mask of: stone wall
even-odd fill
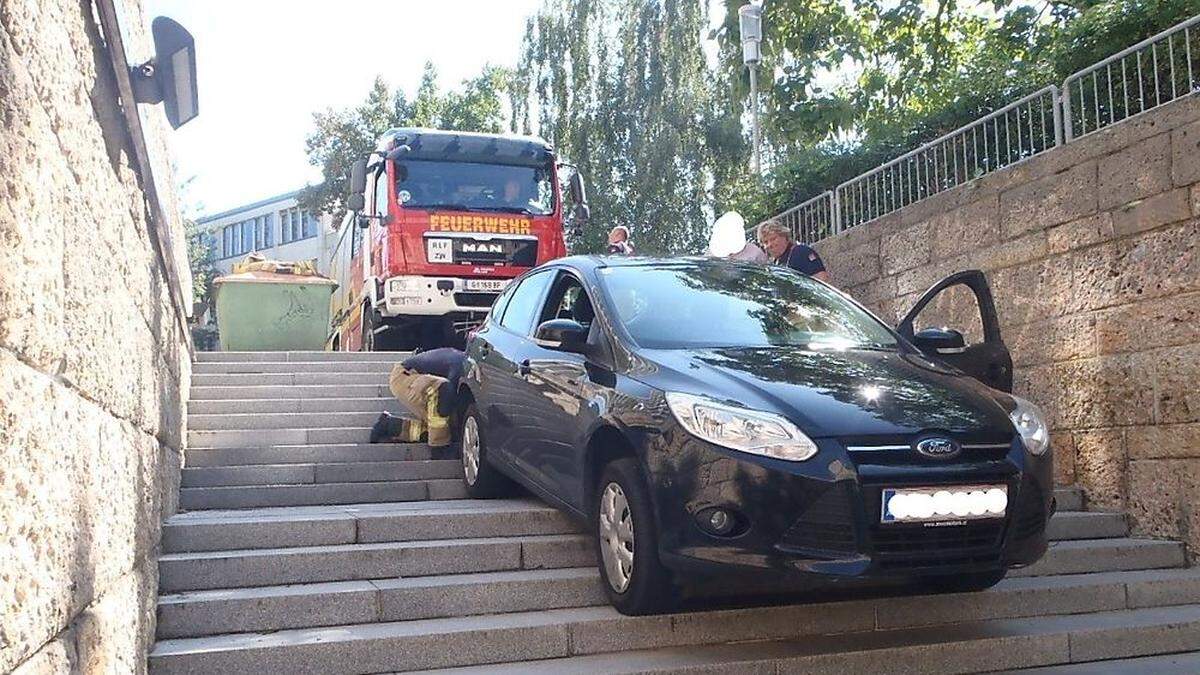
[[[1200,551],[1200,254],[1200,97],[1194,95],[846,232],[818,245],[836,282],[884,317],[902,317],[925,289],[950,272],[978,267],[986,272],[995,295],[1004,338],[1014,355],[1016,392],[1040,404],[1051,419],[1058,482],[1081,484],[1094,506],[1130,509],[1138,533],[1184,538]],[[969,337],[980,337],[967,290],[959,289],[927,308],[918,324],[966,327]]]
[[[5,0],[0,3],[0,479],[0,672],[144,672],[145,653],[153,638],[157,578],[155,561],[161,520],[175,510],[182,442],[182,382],[189,377],[190,359],[161,264],[151,242],[146,203],[118,99],[111,61],[90,1],[81,0]],[[163,143],[161,124],[147,130],[147,143]],[[140,6],[118,0],[128,17],[141,17]],[[175,241],[183,241],[178,218],[174,216]]]

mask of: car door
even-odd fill
[[[582,477],[578,451],[582,434],[587,425],[585,404],[581,395],[587,372],[587,358],[581,354],[561,351],[540,345],[535,338],[530,345],[524,378],[532,411],[537,419],[536,425],[521,433],[541,474],[545,477],[547,490],[572,505],[579,505],[582,496],[576,494]],[[571,319],[588,328],[594,324],[593,305],[579,278],[569,270],[560,270],[550,290],[536,324],[555,319]]]
[[[1001,337],[998,319],[991,291],[982,270],[967,270],[950,275],[937,283],[924,293],[897,327],[897,331],[928,356],[942,361],[994,388],[1007,392],[1012,392],[1013,375],[1011,354]],[[964,311],[952,313],[969,319],[972,312],[978,312],[980,339],[957,346],[933,346],[934,343],[958,332],[953,328],[934,328],[914,329],[922,313],[935,299],[944,298],[943,294],[961,286],[970,290],[974,301],[972,310],[969,300],[945,303]]]
[[[524,277],[513,292],[497,322],[489,322],[488,328],[476,335],[477,348],[481,354],[482,395],[484,400],[489,450],[495,452],[501,461],[515,466],[535,483],[545,484],[526,439],[530,428],[538,425],[536,396],[530,392],[525,377],[531,347],[534,324],[542,309],[546,293],[556,274],[555,270],[543,270]]]

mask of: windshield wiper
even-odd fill
[[[451,203],[433,203],[429,204],[405,205],[413,208],[424,209],[441,209],[448,210],[471,211],[480,211],[485,210],[478,207],[474,207],[463,204]]]

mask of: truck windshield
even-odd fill
[[[432,208],[546,215],[554,212],[554,192],[550,167],[532,167],[482,163],[417,160],[410,160],[396,164],[396,199],[405,208]]]

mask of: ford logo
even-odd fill
[[[958,454],[961,449],[959,443],[951,439],[942,437],[933,437],[920,440],[916,444],[916,448],[917,452],[928,457],[935,458],[949,458]]]

